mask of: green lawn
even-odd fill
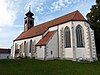
[[[100,61],[91,63],[80,63],[71,61],[63,60],[55,60],[45,61],[30,59],[22,59],[18,60],[0,60],[0,75],[100,75]]]

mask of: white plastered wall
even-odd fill
[[[23,44],[23,45],[22,49],[24,50],[24,43],[26,40],[27,46],[27,48],[28,56],[32,56],[31,55],[29,52],[30,45],[30,41],[31,39],[34,43],[34,40],[36,45],[38,42],[42,37],[43,36],[37,36],[35,37],[26,39],[15,41],[14,40],[14,45],[12,50],[14,50],[10,52],[12,52],[12,56],[14,59],[15,55],[15,44],[16,44],[20,47],[21,44]]]
[[[59,38],[59,57],[62,58],[67,58],[65,59],[69,58],[67,59],[72,58],[73,58],[73,50],[72,45],[73,47],[72,40],[72,33],[71,26],[71,22],[66,22],[68,23],[64,23],[58,26],[58,30],[59,36],[58,34]],[[63,44],[63,57],[62,54],[62,48],[61,44],[62,46],[61,37],[61,29],[63,29],[63,34],[64,34],[64,30],[66,26],[69,27],[70,31],[70,36],[71,34],[70,38],[71,36],[71,48],[65,48]],[[65,35],[63,35],[63,36],[64,36]],[[64,37],[63,38],[64,40]],[[63,43],[64,45],[64,42]]]
[[[71,48],[65,48],[63,47],[64,52],[63,55],[64,58],[73,58],[73,37],[74,39],[75,53],[75,58],[80,58],[81,57],[85,59],[91,59],[91,55],[90,46],[91,45],[90,40],[90,32],[89,34],[90,30],[90,26],[87,22],[83,21],[69,21],[71,22],[64,23],[58,26],[59,40],[59,57],[62,57],[62,45],[61,47],[62,44],[60,37],[61,39],[61,32],[60,31],[62,28],[64,32],[64,30],[67,25],[70,29],[71,41]],[[79,48],[77,48],[76,37],[76,27],[79,25],[81,25],[83,29],[83,31],[84,43],[85,47]],[[75,28],[73,29],[74,31],[74,37],[72,34],[72,28]]]
[[[74,28],[74,32],[75,36],[74,35],[75,39],[75,45],[76,43],[75,48],[76,54],[76,58],[80,58],[89,59],[92,58],[89,56],[91,56],[90,52],[91,54],[90,49],[90,41],[89,40],[90,38],[89,34],[90,36],[89,29],[90,27],[88,23],[84,21],[73,21],[73,25],[75,29]],[[84,47],[78,48],[77,48],[76,35],[76,27],[79,25],[81,25],[83,29],[83,33],[84,41]]]
[[[47,46],[46,50],[47,54],[46,53],[46,58],[49,59],[57,58],[58,56],[58,42],[57,37],[57,33],[56,31],[53,35],[53,37],[49,39],[48,43],[47,41]],[[51,53],[52,50],[52,55]]]
[[[45,57],[45,46],[36,46],[36,52],[37,54],[36,59],[44,59]]]
[[[55,27],[51,27],[50,26],[49,31],[52,31],[57,30],[57,26],[53,26]]]

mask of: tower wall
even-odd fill
[[[30,10],[27,14],[26,12],[26,17],[24,19],[24,31],[27,31],[34,26],[34,18],[31,16],[33,16],[33,12],[32,14]]]

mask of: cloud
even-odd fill
[[[42,13],[44,10],[43,3],[40,3],[38,7],[36,7],[36,12]]]
[[[44,5],[45,7],[44,2],[45,4],[46,0],[29,0],[29,1],[25,6],[24,8],[27,12],[29,9],[30,4],[32,8],[35,12],[37,12],[41,14],[44,10]]]
[[[2,32],[2,28],[0,28],[0,32]]]
[[[6,47],[10,48],[12,46],[13,42],[13,41],[23,30],[23,28],[19,25],[14,25],[10,26],[11,25],[5,27],[4,25],[4,27],[0,27],[0,36],[1,34],[0,39],[0,47],[3,47],[6,48],[4,47],[8,48]]]
[[[58,11],[64,8],[66,8],[75,4],[79,4],[78,3],[86,1],[87,0],[58,0],[54,1],[51,5],[50,10],[53,12]]]
[[[68,0],[58,0],[52,3],[50,8],[52,9],[50,10],[56,11],[61,9],[71,4],[72,2]]]
[[[14,28],[16,25],[13,25],[15,20],[16,20],[16,16],[18,15],[16,15],[18,12],[18,6],[19,8],[18,0],[0,0],[0,35],[1,33],[0,40],[0,47],[9,47],[10,49],[13,40],[14,38],[14,36],[19,35],[17,34],[21,31],[19,31]]]
[[[11,2],[10,0],[9,2],[5,0],[0,0],[0,26],[12,25],[15,19],[16,19],[16,15],[17,11],[15,7],[14,1]]]
[[[3,0],[1,0],[0,3],[0,26],[3,25],[10,25],[12,22],[12,18],[10,12],[9,14],[7,7],[8,9],[8,3],[7,3]]]

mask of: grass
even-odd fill
[[[55,60],[45,61],[30,59],[25,59],[13,60],[9,60],[5,59],[7,60],[0,60],[0,75],[100,75],[100,61],[95,62],[91,63],[80,63],[71,61],[63,60]]]

